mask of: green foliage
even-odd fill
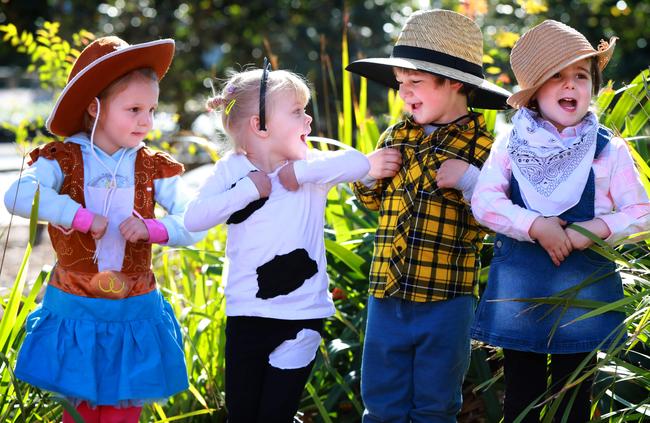
[[[362,209],[347,186],[338,186],[329,193],[326,214],[326,245],[329,274],[337,311],[325,324],[325,338],[301,403],[301,411],[312,421],[358,422],[363,409],[359,391],[361,352],[365,331],[368,268],[371,260],[377,215]],[[217,226],[197,247],[175,249],[157,247],[154,258],[154,268],[163,293],[169,300],[181,324],[185,339],[184,350],[191,387],[164,403],[145,407],[142,422],[224,422],[224,373],[225,305],[222,276],[224,260],[225,230]],[[592,316],[615,307],[628,313],[627,327],[620,330],[630,334],[625,345],[599,354],[598,366],[589,371],[597,380],[596,397],[602,421],[640,420],[647,411],[650,376],[648,360],[650,310],[648,284],[649,252],[647,244],[642,242],[614,249],[600,244],[600,251],[618,260],[625,283],[626,299],[613,305],[588,304]],[[16,380],[12,371],[18,349],[24,337],[24,325],[27,314],[34,309],[47,272],[43,271],[29,287],[22,276],[31,251],[31,242],[26,249],[21,271],[10,293],[2,298],[3,315],[0,324],[1,367],[0,392],[0,422],[59,422],[62,406],[48,394]],[[382,129],[395,122],[401,114],[402,102],[394,91],[388,91],[386,114],[374,119],[369,117],[367,83],[362,80],[357,91],[347,75],[342,82],[343,97],[334,104],[339,139],[365,152],[372,151]],[[627,86],[615,91],[612,83],[598,98],[602,122],[608,122],[619,132],[636,139],[634,153],[645,178],[650,177],[649,154],[641,140],[648,137],[648,70]],[[468,386],[480,392],[487,420],[494,423],[501,417],[497,392],[501,387],[500,370],[493,370],[484,359],[488,354],[499,358],[499,352],[477,349],[473,354]],[[7,40],[29,53],[29,46],[44,42],[21,35],[7,24],[0,27]],[[35,59],[35,70],[47,60],[52,65],[69,66],[68,54],[77,54],[70,47],[63,59],[45,54]],[[324,71],[336,97],[336,75],[347,73],[335,70],[331,62],[324,60]],[[543,301],[559,306],[571,305],[574,292],[567,292]],[[562,396],[573,393],[568,385],[558,398],[547,403],[546,421],[552,418]],[[34,128],[19,125],[14,128],[21,143],[27,143]],[[250,11],[246,6],[231,6],[227,11],[234,18],[249,16]],[[51,44],[65,45],[57,37],[58,26],[49,27]],[[347,40],[344,35],[341,63],[349,61]],[[485,119],[493,127],[497,113],[488,112]],[[60,75],[46,66],[40,74]],[[490,252],[488,247],[484,252],[485,263],[489,263]],[[30,229],[34,233],[37,219],[32,218]]]
[[[94,39],[94,35],[83,29],[74,34],[72,44],[58,36],[60,23],[45,21],[42,26],[33,33],[26,31],[19,32],[16,26],[11,23],[4,25],[0,25],[0,33],[4,33],[1,41],[10,43],[18,52],[29,56],[31,64],[27,67],[27,72],[37,72],[42,88],[50,91],[54,91],[63,88],[73,63],[79,55],[81,49]]]
[[[14,24],[0,25],[0,34],[3,34],[2,41],[11,45],[16,51],[29,57],[30,63],[26,71],[30,73],[34,72],[38,75],[41,87],[53,94],[65,86],[69,72],[81,49],[94,39],[94,35],[83,29],[72,35],[72,43],[58,36],[60,23],[45,21],[35,33],[24,31],[20,32]],[[17,145],[26,153],[27,148],[53,141],[55,137],[44,131],[44,120],[41,116],[33,120],[22,119],[16,124],[11,124],[7,122],[0,122],[2,128],[11,132]]]

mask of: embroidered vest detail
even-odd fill
[[[87,282],[99,271],[93,260],[95,242],[90,234],[74,231],[68,235],[48,224],[48,230],[52,244],[57,256],[57,264],[49,283],[67,292],[77,295],[96,297],[93,293],[88,291]],[[184,170],[183,165],[177,162],[167,154],[144,147],[137,152],[135,164],[134,181],[134,209],[144,218],[154,218],[155,198],[154,180],[182,174]],[[80,145],[74,143],[52,142],[30,152],[30,165],[41,157],[57,161],[65,177],[59,194],[68,194],[72,199],[85,207],[84,190],[84,175],[83,158]],[[151,244],[143,242],[133,243],[127,241],[124,260],[121,272],[136,282],[129,293],[130,296],[143,294],[155,289],[155,279],[151,270]]]

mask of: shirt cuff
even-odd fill
[[[246,176],[236,182],[234,187],[232,189],[240,190],[241,194],[246,200],[246,204],[252,201],[259,199],[261,197],[256,185],[250,177]]]
[[[466,201],[470,201],[480,173],[480,169],[475,166],[470,164],[457,184],[456,188],[462,192],[464,197]]]
[[[537,242],[530,235],[529,231],[532,226],[533,222],[542,215],[535,212],[528,210],[524,209],[524,212],[518,217],[514,223],[514,229],[519,232],[521,237],[520,241]]]
[[[79,207],[73,219],[71,227],[75,230],[83,233],[87,233],[91,228],[94,216],[94,213],[91,212],[83,207]]]
[[[359,180],[360,184],[361,183],[367,188],[372,189],[375,185],[377,181],[377,180],[368,174]]]
[[[627,219],[620,213],[616,214],[607,214],[598,216],[596,217],[600,219],[606,224],[610,231],[610,235],[604,239],[604,242],[611,245],[615,243],[619,238],[618,234],[620,234],[628,225]]]
[[[142,219],[149,233],[149,240],[146,242],[153,243],[163,244],[168,242],[169,238],[168,232],[166,228],[163,223],[156,219]]]
[[[305,160],[298,160],[293,162],[292,161],[294,174],[299,185],[303,185],[305,177],[305,173],[307,169],[307,161]]]

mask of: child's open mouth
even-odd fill
[[[559,100],[559,104],[564,110],[571,111],[575,111],[577,107],[577,100],[569,98],[564,98]]]

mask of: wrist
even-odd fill
[[[604,239],[608,238],[611,235],[611,231],[605,221],[599,218],[595,218],[593,221],[594,225],[593,224],[594,228],[592,231],[595,235],[596,234],[599,238]]]
[[[544,218],[543,216],[537,216],[533,221],[529,229],[528,233],[529,237],[533,240],[537,240],[537,229],[540,223],[541,223],[541,219],[545,219]]]

